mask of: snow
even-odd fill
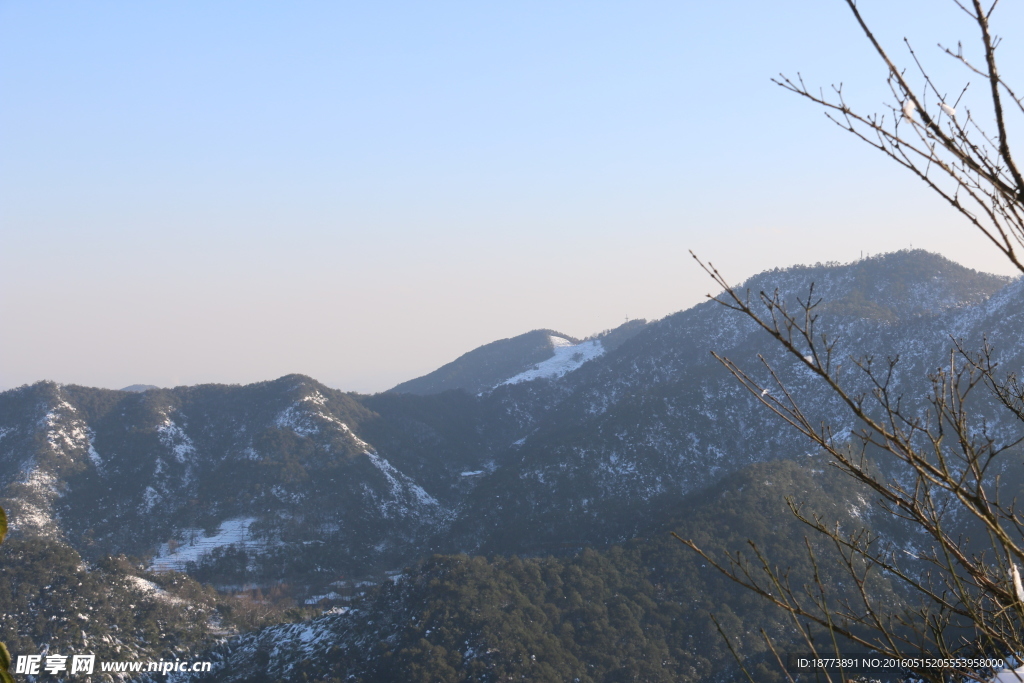
[[[328,418],[340,425],[341,429],[347,433],[356,443],[359,447],[369,451],[373,450],[371,446],[356,435],[347,424],[341,422],[333,418]]]
[[[188,562],[197,562],[205,555],[217,548],[233,545],[264,548],[267,543],[254,541],[249,527],[257,520],[251,516],[226,520],[220,524],[218,530],[214,535],[206,537],[201,529],[184,529],[183,534],[188,540],[171,549],[169,543],[161,544],[158,553],[153,559],[150,565],[150,571],[184,571]]]
[[[350,599],[332,591],[325,594],[313,596],[305,600],[305,605],[315,605],[324,600],[338,601],[339,600],[346,600]],[[306,641],[306,638],[302,639]]]
[[[469,477],[481,475],[485,473],[485,470],[475,470],[473,471],[465,471],[461,472],[460,477]]]
[[[372,451],[373,447],[358,437],[348,425],[324,410],[327,400],[320,392],[315,392],[301,399],[278,414],[274,423],[278,428],[289,429],[299,436],[308,437],[320,433],[322,426],[331,427],[341,430],[355,442],[358,448],[368,451]],[[308,404],[313,405],[312,410]]]
[[[373,451],[365,451],[372,464],[385,476],[389,486],[391,495],[396,499],[401,499],[405,492],[411,493],[420,506],[439,507],[438,501],[410,479],[398,471],[393,465]],[[387,510],[381,510],[386,514]]]
[[[516,384],[543,378],[559,378],[577,369],[584,363],[600,356],[604,353],[604,348],[600,341],[596,340],[587,341],[576,344],[562,337],[549,336],[554,349],[554,355],[550,358],[517,375],[502,382],[497,386]]]
[[[137,576],[128,576],[127,581],[129,586],[138,590],[148,596],[156,598],[168,604],[185,604],[185,601],[169,594],[164,590],[152,582]]]
[[[301,405],[297,404],[287,408],[278,415],[275,421],[275,426],[282,429],[289,429],[299,436],[307,437],[319,433],[319,428],[311,421],[308,413],[302,409]]]
[[[147,486],[143,495],[143,505],[144,511],[148,512],[152,510],[156,503],[160,501],[162,497],[152,486]]]
[[[991,683],[1021,683],[1024,679],[1024,666],[1013,670],[1006,670],[999,673],[991,680]]]
[[[172,451],[176,460],[180,463],[186,462],[187,456],[195,455],[195,448],[192,441],[180,426],[174,423],[169,417],[165,417],[164,422],[157,427],[158,438],[163,445]]]
[[[90,441],[87,454],[90,460],[96,468],[98,470],[102,469],[103,462],[101,457],[95,449],[90,438]]]
[[[55,454],[66,456],[70,461],[74,461],[73,452],[92,451],[92,439],[94,435],[85,422],[77,416],[77,410],[65,400],[62,399],[38,421],[40,425],[46,428],[46,439]]]
[[[326,404],[327,400],[319,391],[314,391],[314,393],[303,398],[302,401],[307,402],[311,402],[317,405],[322,406]]]
[[[15,500],[16,505],[8,511],[10,527],[21,531],[42,536],[54,536],[58,534],[58,527],[52,511],[53,499],[59,495],[56,488],[57,478],[52,473],[46,472],[36,467],[31,467],[21,484],[24,494],[19,496]]]

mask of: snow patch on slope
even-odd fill
[[[318,433],[320,428],[312,421],[311,417],[302,407],[300,402],[287,408],[280,413],[275,420],[275,426],[282,429],[289,429],[299,436],[307,437]]]
[[[171,595],[161,588],[152,582],[137,576],[130,576],[126,578],[129,587],[139,591],[148,597],[152,597],[168,604],[176,605],[181,604],[186,604],[185,600]]]
[[[381,514],[385,517],[389,517],[395,514],[406,515],[413,511],[409,507],[422,509],[426,508],[435,511],[440,509],[439,502],[411,479],[397,470],[391,463],[374,452],[369,450],[365,452],[371,463],[384,475],[388,485],[388,500],[381,501],[380,508]]]
[[[94,447],[90,438],[89,448],[87,454],[90,460],[96,468],[98,470],[102,470],[103,462],[101,457]]]
[[[278,428],[288,429],[300,436],[307,437],[321,433],[321,427],[332,428],[342,431],[353,440],[359,448],[368,451],[374,451],[372,446],[358,437],[349,426],[325,410],[327,399],[317,390],[280,412],[274,423]]]
[[[39,421],[39,426],[46,428],[45,437],[52,451],[57,455],[66,457],[69,462],[74,462],[75,456],[83,452],[87,453],[90,459],[94,461],[95,450],[92,445],[92,440],[94,435],[85,422],[77,416],[77,409],[61,398]]]
[[[329,418],[340,426],[339,427],[353,439],[359,447],[364,449],[368,452],[374,450],[369,444],[358,437],[347,424],[341,422],[333,418]]]
[[[157,432],[160,442],[172,452],[179,463],[185,463],[188,457],[195,454],[195,448],[193,442],[180,426],[166,416],[164,422],[157,427]]]
[[[59,495],[56,488],[57,478],[51,473],[42,471],[38,468],[33,468],[29,472],[25,480],[14,486],[13,507],[8,510],[10,529],[41,536],[54,537],[58,535],[58,527],[52,511],[53,499]]]
[[[41,430],[52,455],[55,459],[48,456],[39,460],[30,456],[20,467],[24,478],[9,485],[8,493],[10,502],[8,511],[11,527],[21,532],[48,537],[59,537],[61,532],[53,510],[54,501],[62,495],[62,486],[56,473],[67,464],[71,464],[84,456],[98,468],[103,463],[92,442],[94,435],[88,426],[78,415],[77,409],[62,398],[58,387],[56,401],[35,423]]]
[[[550,358],[517,375],[502,382],[497,386],[516,384],[543,378],[559,378],[577,369],[584,363],[600,356],[604,353],[604,348],[599,340],[594,340],[573,344],[570,340],[555,336],[549,336],[554,349],[554,355]]]
[[[251,516],[226,520],[220,524],[217,533],[206,537],[202,529],[183,529],[182,534],[186,540],[180,543],[172,542],[161,544],[157,554],[151,562],[149,569],[153,571],[185,571],[188,562],[198,562],[206,555],[216,549],[232,545],[260,550],[266,549],[268,543],[254,539],[249,527],[257,520]]]

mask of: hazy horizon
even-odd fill
[[[507,338],[489,340],[479,345],[458,351],[456,356],[442,362],[436,367],[430,368],[415,376],[402,378],[386,387],[369,391],[361,391],[347,387],[333,385],[314,376],[311,378],[333,388],[344,391],[352,391],[363,394],[372,394],[387,390],[405,381],[427,374],[462,355],[477,348],[481,345]],[[116,387],[110,386],[100,388],[114,389],[119,390],[134,386],[159,386],[159,388],[174,388],[174,386],[191,386],[205,384],[229,384],[240,385],[256,383],[267,381],[272,381],[291,374],[300,374],[307,375],[307,373],[290,372],[277,376],[261,378],[245,382],[195,382],[182,385],[176,385],[160,386],[145,382],[134,382],[130,384]],[[563,333],[581,340],[596,335],[606,330],[596,330],[588,334],[569,334],[564,330],[556,328],[541,328]],[[898,252],[888,252],[884,254],[867,254],[853,261],[837,264],[841,266],[850,265],[859,260],[889,255]],[[646,321],[650,323],[686,309],[685,307],[679,311],[673,311],[660,318]],[[511,335],[512,337],[532,331],[539,328],[534,328]],[[41,378],[35,381],[57,381],[50,378]],[[0,391],[4,391],[15,387],[0,386]],[[744,276],[737,284],[749,279]],[[21,386],[32,384],[36,382],[27,382]],[[66,382],[57,382],[61,384],[74,384]],[[623,319],[622,323],[629,322]],[[706,296],[701,298],[706,301]],[[803,264],[807,265],[817,265],[815,264]],[[758,274],[750,274],[754,276]]]
[[[1011,274],[999,255],[921,183],[828,122],[819,110],[769,82],[780,71],[826,88],[841,81],[848,97],[866,111],[885,111],[885,72],[843,4],[794,0],[766,6],[749,0],[700,7],[668,2],[494,6],[412,3],[271,5],[182,3],[54,5],[17,1],[0,5],[0,237],[1,390],[44,379],[113,389],[135,384],[249,383],[300,372],[339,389],[372,393],[424,374],[483,344],[544,327],[582,338],[634,318],[658,319],[699,302],[712,285],[687,254],[691,248],[737,282],[769,268],[857,258],[914,246],[979,270]],[[933,46],[970,37],[956,7],[911,0],[897,4],[863,0],[858,6],[902,63],[904,34],[952,93],[970,78]],[[1024,7],[1000,7],[999,27],[1024,19]],[[1005,64],[1021,59],[1021,46],[1009,39],[1000,49]]]

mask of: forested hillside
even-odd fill
[[[869,510],[845,502],[866,495],[819,458],[798,460],[751,465],[716,486],[678,502],[668,525],[622,545],[539,557],[440,555],[423,561],[352,606],[351,611],[292,626],[274,627],[229,642],[209,655],[218,663],[213,674],[195,680],[330,680],[443,682],[516,680],[551,681],[707,681],[731,676],[732,658],[710,615],[736,636],[743,654],[751,658],[760,681],[782,680],[766,658],[764,643],[748,636],[762,628],[781,636],[792,628],[783,615],[711,569],[667,533],[670,527],[719,555],[744,546],[749,538],[781,566],[792,566],[795,585],[812,581],[804,541],[808,530],[791,515],[782,497],[793,496],[811,510],[847,525],[870,519]],[[816,544],[818,552],[827,557],[829,548]],[[836,596],[854,597],[837,589]],[[895,593],[890,606],[900,604]],[[839,578],[826,573],[826,582]]]

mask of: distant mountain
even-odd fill
[[[513,384],[540,378],[560,377],[608,350],[615,348],[641,330],[646,321],[639,320],[630,322],[584,341],[550,330],[535,330],[513,338],[492,342],[464,354],[457,359],[426,375],[397,385],[391,392],[427,395],[458,389],[474,394],[485,392],[503,384]]]
[[[618,327],[606,330],[588,339],[596,339],[600,341],[603,348],[607,351],[612,351],[618,348],[628,340],[643,330],[647,323],[646,319],[633,319],[626,322]]]
[[[468,352],[451,362],[424,376],[404,382],[390,390],[394,392],[427,395],[455,389],[460,389],[475,394],[491,389],[495,386],[554,356],[556,349],[578,344],[579,340],[551,330],[535,330],[516,337],[495,341]]]
[[[135,384],[122,388],[121,391],[123,391],[139,393],[160,388],[160,387],[154,385],[142,384]]]

